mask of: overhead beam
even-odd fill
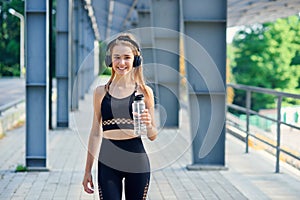
[[[93,7],[91,3],[91,0],[86,0],[86,6],[88,11],[88,15],[90,19],[92,26],[92,28],[94,32],[95,38],[98,40],[100,40],[100,35],[99,30],[98,28],[96,19]]]
[[[135,9],[136,4],[137,6],[138,0],[134,0],[134,1],[131,6],[129,11],[123,22],[123,24],[122,28],[124,28],[126,24],[126,22],[128,22],[134,9]]]
[[[114,4],[114,0],[110,0],[109,5],[109,11],[107,20],[107,24],[106,37],[107,38],[109,37],[111,33],[111,29],[113,17]]]

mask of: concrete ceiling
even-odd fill
[[[278,18],[288,17],[289,16],[298,14],[300,11],[300,0],[228,0],[228,9],[227,14],[228,12],[227,26],[229,27],[243,25],[248,25],[258,23],[262,23],[276,20]]]
[[[86,2],[92,6],[97,24],[97,30],[101,40],[121,31],[134,27],[134,25],[138,23],[138,11],[146,12],[150,12],[150,0],[86,0]],[[300,0],[227,0],[228,7],[227,16],[227,26],[230,27],[244,25],[248,25],[258,23],[262,23],[277,20],[275,19],[299,14],[300,10]]]

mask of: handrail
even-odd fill
[[[8,110],[13,107],[15,107],[19,104],[25,102],[25,99],[24,98],[20,98],[22,99],[15,100],[1,106],[0,107],[0,116],[2,116],[2,113],[6,111],[7,110]]]
[[[246,107],[241,106],[233,104],[227,104],[227,108],[230,108],[246,113],[246,130],[240,130],[246,133],[245,144],[246,142],[246,153],[248,153],[249,145],[249,137],[252,137],[276,149],[276,167],[275,172],[279,174],[279,161],[280,153],[282,152],[300,161],[300,157],[289,152],[285,150],[280,148],[281,129],[281,125],[283,124],[292,128],[300,130],[300,127],[292,124],[287,123],[281,120],[281,106],[283,97],[287,97],[296,99],[300,99],[300,95],[296,94],[289,93],[277,91],[275,90],[257,87],[238,84],[227,83],[227,88],[230,87],[234,89],[237,89],[246,91]],[[259,117],[275,122],[277,126],[277,134],[276,145],[271,144],[267,141],[257,137],[250,132],[250,114],[259,116]],[[255,111],[251,110],[251,94],[253,92],[266,94],[270,94],[276,96],[277,100],[277,119],[272,118],[261,114]]]
[[[227,86],[237,89],[239,89],[249,91],[257,92],[267,94],[272,94],[278,96],[282,96],[287,97],[300,99],[300,95],[298,94],[289,93],[285,92],[282,92],[272,89],[258,87],[245,85],[240,84],[236,84],[228,83]]]

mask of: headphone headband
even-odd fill
[[[117,40],[126,41],[130,43],[137,48],[137,49],[140,53],[140,48],[138,44],[133,40],[127,36],[119,36],[119,37],[113,40],[109,43],[107,47],[107,52],[110,48],[112,44],[113,46],[114,42],[115,44]]]
[[[107,45],[107,49],[106,52],[110,54],[108,54],[106,55],[105,62],[106,66],[112,67],[112,61],[111,56],[109,51],[112,45],[116,43],[118,39],[119,40],[122,41],[126,41],[130,43],[131,44],[136,47],[137,51],[139,52],[141,51],[139,45],[133,40],[130,37],[126,36],[119,36],[119,37],[113,40]],[[136,55],[134,56],[133,67],[138,67],[142,64],[142,60],[143,60],[141,55]]]

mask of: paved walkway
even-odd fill
[[[189,133],[186,113],[181,113],[182,128],[178,130],[167,129],[161,131],[157,140],[153,142],[144,141],[149,154],[153,171],[150,186],[148,200],[167,200],[226,199],[235,199],[239,200],[246,199],[300,199],[300,171],[281,163],[281,174],[275,174],[275,159],[262,151],[253,150],[248,154],[244,154],[244,144],[229,135],[226,136],[226,164],[229,170],[219,171],[186,171],[186,166],[191,163],[191,143],[189,139]],[[51,131],[48,136],[48,162],[49,172],[32,172],[14,173],[18,164],[25,165],[25,127],[8,132],[7,136],[0,140],[0,200],[6,200],[10,199],[17,200],[25,199],[32,200],[37,199],[42,200],[53,199],[57,200],[98,199],[97,195],[89,195],[84,192],[81,185],[84,169],[86,156],[87,140],[91,124],[92,112],[92,94],[88,93],[84,101],[80,101],[80,111],[71,113],[71,128]],[[95,178],[96,174],[94,169],[93,173]]]
[[[0,106],[6,105],[6,104],[11,102],[14,101],[20,100],[25,98],[25,79],[15,78],[5,78],[1,77],[0,80]]]

